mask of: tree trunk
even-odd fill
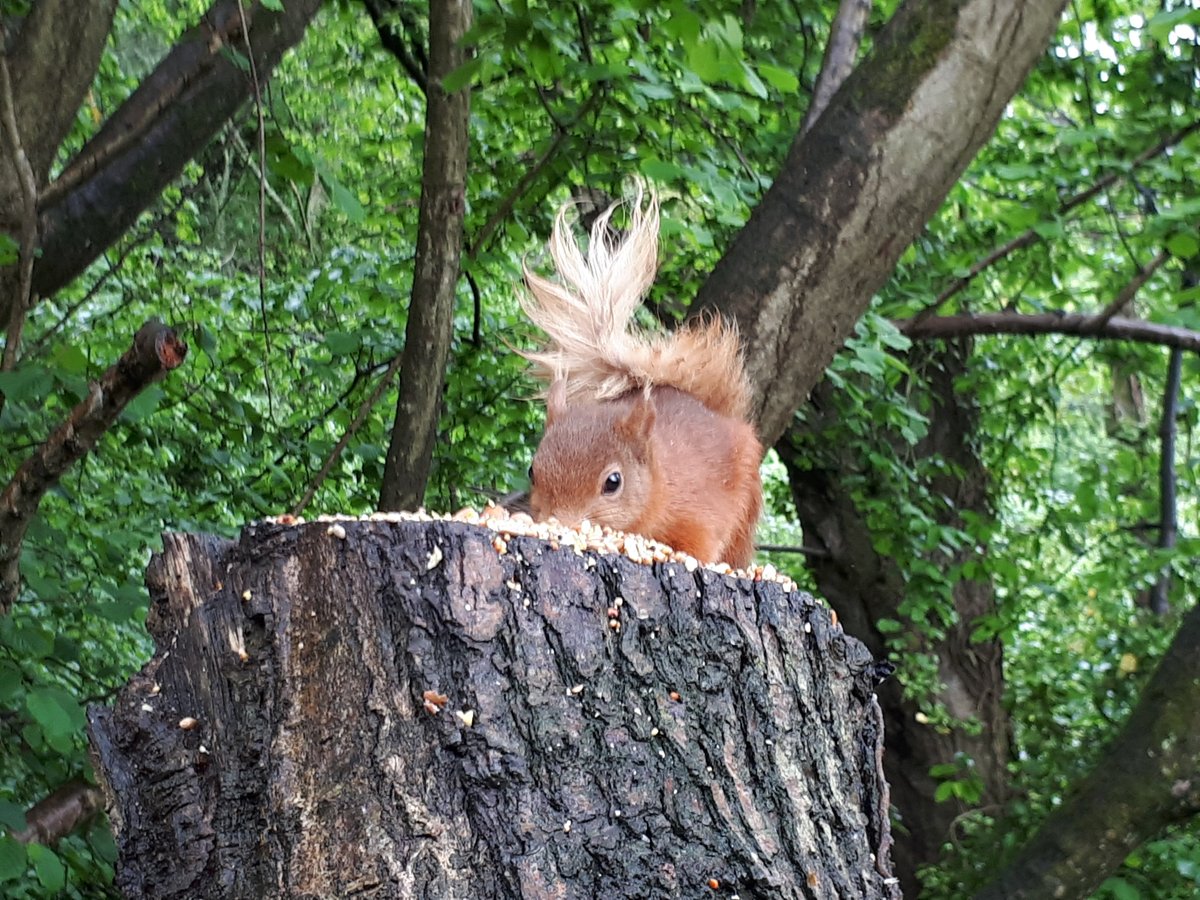
[[[896,837],[895,863],[906,894],[917,896],[919,866],[935,863],[957,817],[972,807],[957,799],[935,800],[939,782],[929,771],[936,765],[954,764],[962,753],[974,762],[969,774],[982,780],[981,806],[1003,804],[1008,796],[1011,726],[1003,702],[1002,645],[998,639],[972,640],[975,620],[995,610],[992,583],[960,580],[952,587],[953,618],[938,641],[924,637],[902,612],[909,592],[902,563],[878,553],[870,527],[849,486],[863,479],[862,462],[848,449],[833,447],[818,461],[796,452],[786,438],[780,446],[807,543],[828,551],[809,563],[821,591],[849,630],[879,658],[888,654],[887,636],[876,627],[881,618],[904,622],[914,651],[934,655],[943,689],[936,699],[959,721],[977,721],[982,728],[938,729],[919,721],[920,704],[905,696],[897,680],[883,685],[878,693],[886,721],[885,769],[898,821],[904,825]],[[955,394],[954,381],[963,373],[970,346],[964,343],[945,347],[924,364],[912,363],[927,382],[931,399],[929,434],[914,451],[918,457],[942,456],[950,465],[928,486],[933,494],[953,501],[937,510],[939,522],[960,527],[962,511],[988,517],[987,476],[973,445],[976,414],[969,401]],[[829,382],[821,383],[814,394],[810,428],[819,435],[823,416],[835,415]],[[927,560],[942,570],[956,560],[942,557]],[[903,657],[892,660],[903,669]],[[959,555],[976,552],[965,548]]]
[[[468,58],[460,42],[472,23],[471,0],[443,0],[430,6],[430,41],[425,148],[415,264],[396,412],[381,487],[380,508],[386,510],[417,509],[423,504],[441,408],[443,382],[453,333],[453,322],[463,240],[468,142],[469,91],[465,88],[447,94],[441,81]]]
[[[720,312],[738,324],[755,393],[755,416],[764,445],[775,444],[902,255],[983,143],[1054,32],[1065,0],[910,0],[900,7],[876,40],[874,49],[847,79],[809,131],[798,136],[772,186],[702,288],[692,310]]]
[[[755,897],[898,897],[890,872],[887,788],[881,772],[881,722],[870,654],[808,596],[771,581],[737,579],[672,561],[649,565],[455,522],[426,523],[379,515],[371,520],[251,526],[238,541],[169,534],[148,572],[155,656],[109,708],[90,709],[91,735],[120,847],[117,885],[131,897],[696,897],[701,895]]]

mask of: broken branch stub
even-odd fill
[[[130,897],[547,897],[899,897],[888,859],[887,789],[879,765],[882,737],[869,653],[808,596],[771,582],[735,578],[673,562],[646,565],[454,522],[399,522],[376,520],[250,525],[236,542],[195,535],[167,534],[148,571],[155,656],[109,708],[90,709],[91,734],[120,848],[117,883]]]

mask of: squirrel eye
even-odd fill
[[[528,469],[528,476],[531,487],[534,482],[534,470],[531,464]]]
[[[613,471],[606,477],[603,487],[603,494],[612,494],[620,490],[622,483],[622,477],[620,471]]]

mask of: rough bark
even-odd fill
[[[1134,849],[1169,826],[1200,815],[1200,605],[1191,610],[1123,728],[1085,780],[1050,815],[1033,838],[977,896],[977,900],[1014,900],[1089,896]]]
[[[955,619],[939,640],[930,640],[909,627],[914,650],[935,655],[943,688],[937,698],[957,719],[978,721],[982,727],[978,735],[961,728],[945,731],[918,722],[919,705],[905,696],[896,680],[883,685],[878,693],[886,721],[885,767],[895,814],[902,828],[897,831],[894,858],[906,895],[917,896],[917,867],[936,862],[956,818],[970,808],[959,800],[935,801],[938,782],[929,772],[934,765],[953,763],[960,752],[975,761],[972,773],[984,782],[980,805],[1002,804],[1009,795],[1007,765],[1011,758],[1009,717],[1003,705],[1002,644],[997,640],[973,641],[971,637],[977,617],[994,611],[994,591],[989,582],[958,581],[951,592]],[[886,636],[876,628],[880,618],[907,621],[902,607],[909,594],[901,564],[879,553],[864,513],[857,507],[850,485],[862,481],[862,466],[851,450],[831,447],[817,460],[796,451],[787,436],[777,446],[786,466],[807,543],[826,551],[808,560],[822,595],[838,613],[848,631],[863,640],[875,656],[888,656]],[[932,401],[929,434],[914,452],[919,456],[940,455],[951,464],[929,487],[932,492],[953,501],[941,510],[943,523],[960,526],[962,510],[988,515],[987,474],[972,447],[976,415],[973,406],[954,393],[954,381],[964,371],[968,347],[957,344],[914,366],[927,378]],[[825,418],[835,414],[831,386],[825,381],[815,391],[808,424],[818,434]],[[957,560],[943,557],[928,560],[941,569]],[[903,670],[904,657],[891,659]]]
[[[59,147],[74,123],[78,109],[93,81],[111,26],[118,0],[93,0],[84,4],[73,0],[35,0],[29,13],[21,23],[13,44],[9,62],[13,77],[17,127],[39,185],[44,183]],[[12,172],[6,160],[0,167],[0,200],[7,201]],[[0,202],[0,210],[11,209],[7,202]]]
[[[715,878],[724,897],[898,897],[889,878],[887,800],[879,762],[881,734],[870,655],[805,594],[673,563],[647,565],[513,536],[500,554],[494,532],[460,523],[397,522],[373,520],[249,527],[238,542],[170,534],[148,572],[155,656],[109,708],[90,709],[91,736],[121,850],[117,885],[131,897],[626,897],[709,896]]]
[[[244,102],[254,89],[248,74],[238,65],[236,55],[244,53],[245,43],[237,0],[222,0],[211,7],[200,24],[185,33],[169,54],[42,194],[40,201],[40,256],[33,270],[33,293],[46,298],[78,275],[125,231]],[[286,50],[300,40],[307,25],[321,5],[321,0],[289,0],[279,14],[248,1],[249,41],[260,78],[266,79]],[[8,270],[0,270],[0,322],[8,320],[13,296],[12,285],[5,281]],[[79,14],[73,11],[92,4],[71,4],[72,11],[63,14],[67,22]]]
[[[74,407],[65,420],[23,463],[0,495],[0,615],[7,614],[19,591],[19,559],[23,539],[43,496],[62,476],[68,468],[88,453],[135,396],[183,362],[188,349],[172,329],[155,320],[149,320],[137,333],[130,348],[96,381],[90,385],[87,395]]]
[[[911,0],[901,7],[879,36],[873,53],[854,71],[813,126],[795,141],[775,182],[700,291],[696,310],[716,310],[737,321],[747,349],[748,370],[754,385],[756,419],[765,444],[774,444],[899,258],[984,141],[1055,30],[1063,0]]]
[[[447,94],[441,81],[468,58],[460,40],[470,27],[472,10],[470,0],[445,0],[430,6],[430,40],[425,147],[415,267],[395,418],[381,486],[380,509],[415,509],[422,506],[441,407],[443,381],[453,330],[453,318],[463,237],[468,140],[469,91],[465,88]]]

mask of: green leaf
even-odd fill
[[[48,847],[35,843],[27,846],[27,854],[34,867],[35,873],[40,883],[49,891],[61,891],[65,885],[66,870],[64,865],[56,853]]]
[[[1176,26],[1182,24],[1200,24],[1200,11],[1186,5],[1167,11],[1158,13],[1147,22],[1146,29],[1153,39],[1161,44],[1166,43],[1171,33]]]
[[[85,373],[88,367],[88,361],[82,350],[76,344],[64,344],[57,349],[54,355],[54,360],[59,369],[69,374],[76,375],[81,375]]]
[[[943,802],[955,796],[955,788],[956,782],[950,781],[940,783],[935,792],[934,798],[936,802]]]
[[[1186,232],[1177,232],[1169,237],[1166,242],[1166,247],[1171,254],[1182,259],[1189,259],[1200,252],[1200,243],[1195,234]]]
[[[335,206],[354,224],[359,224],[363,222],[366,216],[366,212],[357,198],[339,182],[325,175],[324,179],[330,190],[331,198]]]
[[[0,835],[0,883],[17,879],[25,873],[27,866],[27,858],[26,847],[8,835]]]
[[[661,182],[670,182],[683,176],[683,171],[679,166],[653,157],[643,159],[639,166],[641,173],[651,180]]]
[[[798,76],[792,71],[768,64],[759,64],[757,73],[769,84],[780,92],[789,94],[794,93],[799,89],[800,81]]]
[[[0,824],[12,830],[19,830],[25,828],[27,824],[24,809],[21,805],[7,800],[0,800]]]
[[[263,7],[276,12],[283,12],[284,10],[281,0],[261,0]]]
[[[483,56],[476,56],[447,74],[442,80],[442,87],[448,93],[453,93],[462,89],[473,82],[478,75],[483,64]]]
[[[0,390],[6,398],[15,402],[36,402],[48,392],[48,373],[44,368],[34,365],[23,365],[13,371],[0,373]]]
[[[8,704],[23,690],[24,678],[19,668],[14,664],[6,660],[0,660],[0,707]]]
[[[325,335],[325,344],[334,356],[342,356],[353,353],[361,347],[363,342],[363,336],[362,332],[331,331]]]
[[[32,717],[42,728],[47,736],[56,735],[72,735],[84,726],[86,719],[83,709],[76,699],[65,690],[55,687],[39,687],[31,691],[26,697],[26,708]]]
[[[19,251],[20,247],[19,243],[8,234],[4,232],[0,232],[0,266],[6,266],[16,262],[19,257]]]
[[[150,416],[157,408],[165,393],[162,387],[155,385],[151,385],[129,402],[122,413],[122,419],[127,422],[138,422]]]

